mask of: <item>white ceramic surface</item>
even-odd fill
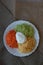
[[[22,20],[17,20],[19,21],[15,21],[9,25],[8,26],[5,31],[3,37],[4,45],[8,51],[9,52],[15,56],[17,56],[22,57],[31,55],[37,48],[39,44],[39,39],[40,39],[38,30],[37,29],[31,22]],[[23,53],[21,53],[17,50],[19,49],[13,48],[13,49],[7,46],[6,43],[5,37],[7,32],[11,30],[12,28],[13,30],[15,26],[19,24],[23,24],[21,23],[27,23],[27,24],[32,26],[34,28],[34,32],[35,32],[34,36],[36,40],[36,45],[34,49],[30,52],[25,54]]]

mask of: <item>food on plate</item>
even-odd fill
[[[6,42],[9,47],[14,48],[18,48],[19,51],[23,53],[26,53],[30,52],[34,49],[36,42],[36,41],[34,37],[34,30],[32,26],[24,23],[22,24],[20,24],[16,25],[14,29],[9,31],[6,35]]]
[[[26,37],[23,33],[19,32],[16,33],[16,38],[17,42],[21,44],[25,42],[26,41]]]
[[[15,37],[16,33],[14,30],[10,30],[6,35],[6,42],[9,47],[14,48],[18,48],[18,45],[16,39],[16,35]]]
[[[25,42],[22,44],[18,44],[18,48],[20,52],[25,53],[31,52],[34,48],[36,43],[36,40],[32,37],[28,37],[26,41],[27,42]]]
[[[16,32],[21,32],[26,36],[28,36],[33,37],[34,35],[34,30],[32,26],[24,23],[23,24],[19,24],[14,28]]]

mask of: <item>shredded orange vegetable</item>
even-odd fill
[[[6,37],[6,41],[8,46],[12,48],[18,48],[18,45],[16,39],[16,35],[15,37],[16,32],[14,30],[10,30],[7,34]]]

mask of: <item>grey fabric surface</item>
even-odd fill
[[[10,54],[6,49],[3,44],[3,39],[2,38],[3,38],[3,33],[4,33],[5,28],[8,26],[8,24],[10,24],[11,22],[13,22],[13,18],[12,18],[12,15],[6,10],[6,8],[4,8],[4,6],[1,5],[1,3],[0,3],[0,65],[43,65],[43,4],[41,3],[40,6],[39,5],[37,2],[36,5],[34,3],[32,4],[31,2],[30,4],[28,3],[27,5],[26,3],[24,4],[24,3],[17,3],[16,7],[17,7],[17,10],[16,10],[16,19],[25,19],[25,20],[29,20],[32,21],[32,23],[34,23],[39,30],[40,32],[40,37],[41,39],[40,39],[40,43],[39,46],[36,51],[31,55],[26,57],[22,57],[22,58],[17,57]],[[28,8],[30,8],[29,10]],[[34,10],[36,11],[34,12]],[[21,7],[21,6],[23,6]],[[32,6],[34,6],[32,7]],[[41,7],[39,8],[39,7]],[[31,12],[31,11],[33,11]],[[29,4],[29,5],[28,5]],[[42,4],[42,5],[41,4]],[[39,6],[39,7],[38,6]],[[37,8],[38,7],[38,8]],[[31,9],[32,8],[32,9]],[[21,12],[21,13],[20,12]]]

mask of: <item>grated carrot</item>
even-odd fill
[[[18,45],[16,39],[16,35],[15,37],[16,33],[14,30],[10,30],[7,34],[6,37],[6,41],[8,46],[12,48],[18,48]]]

